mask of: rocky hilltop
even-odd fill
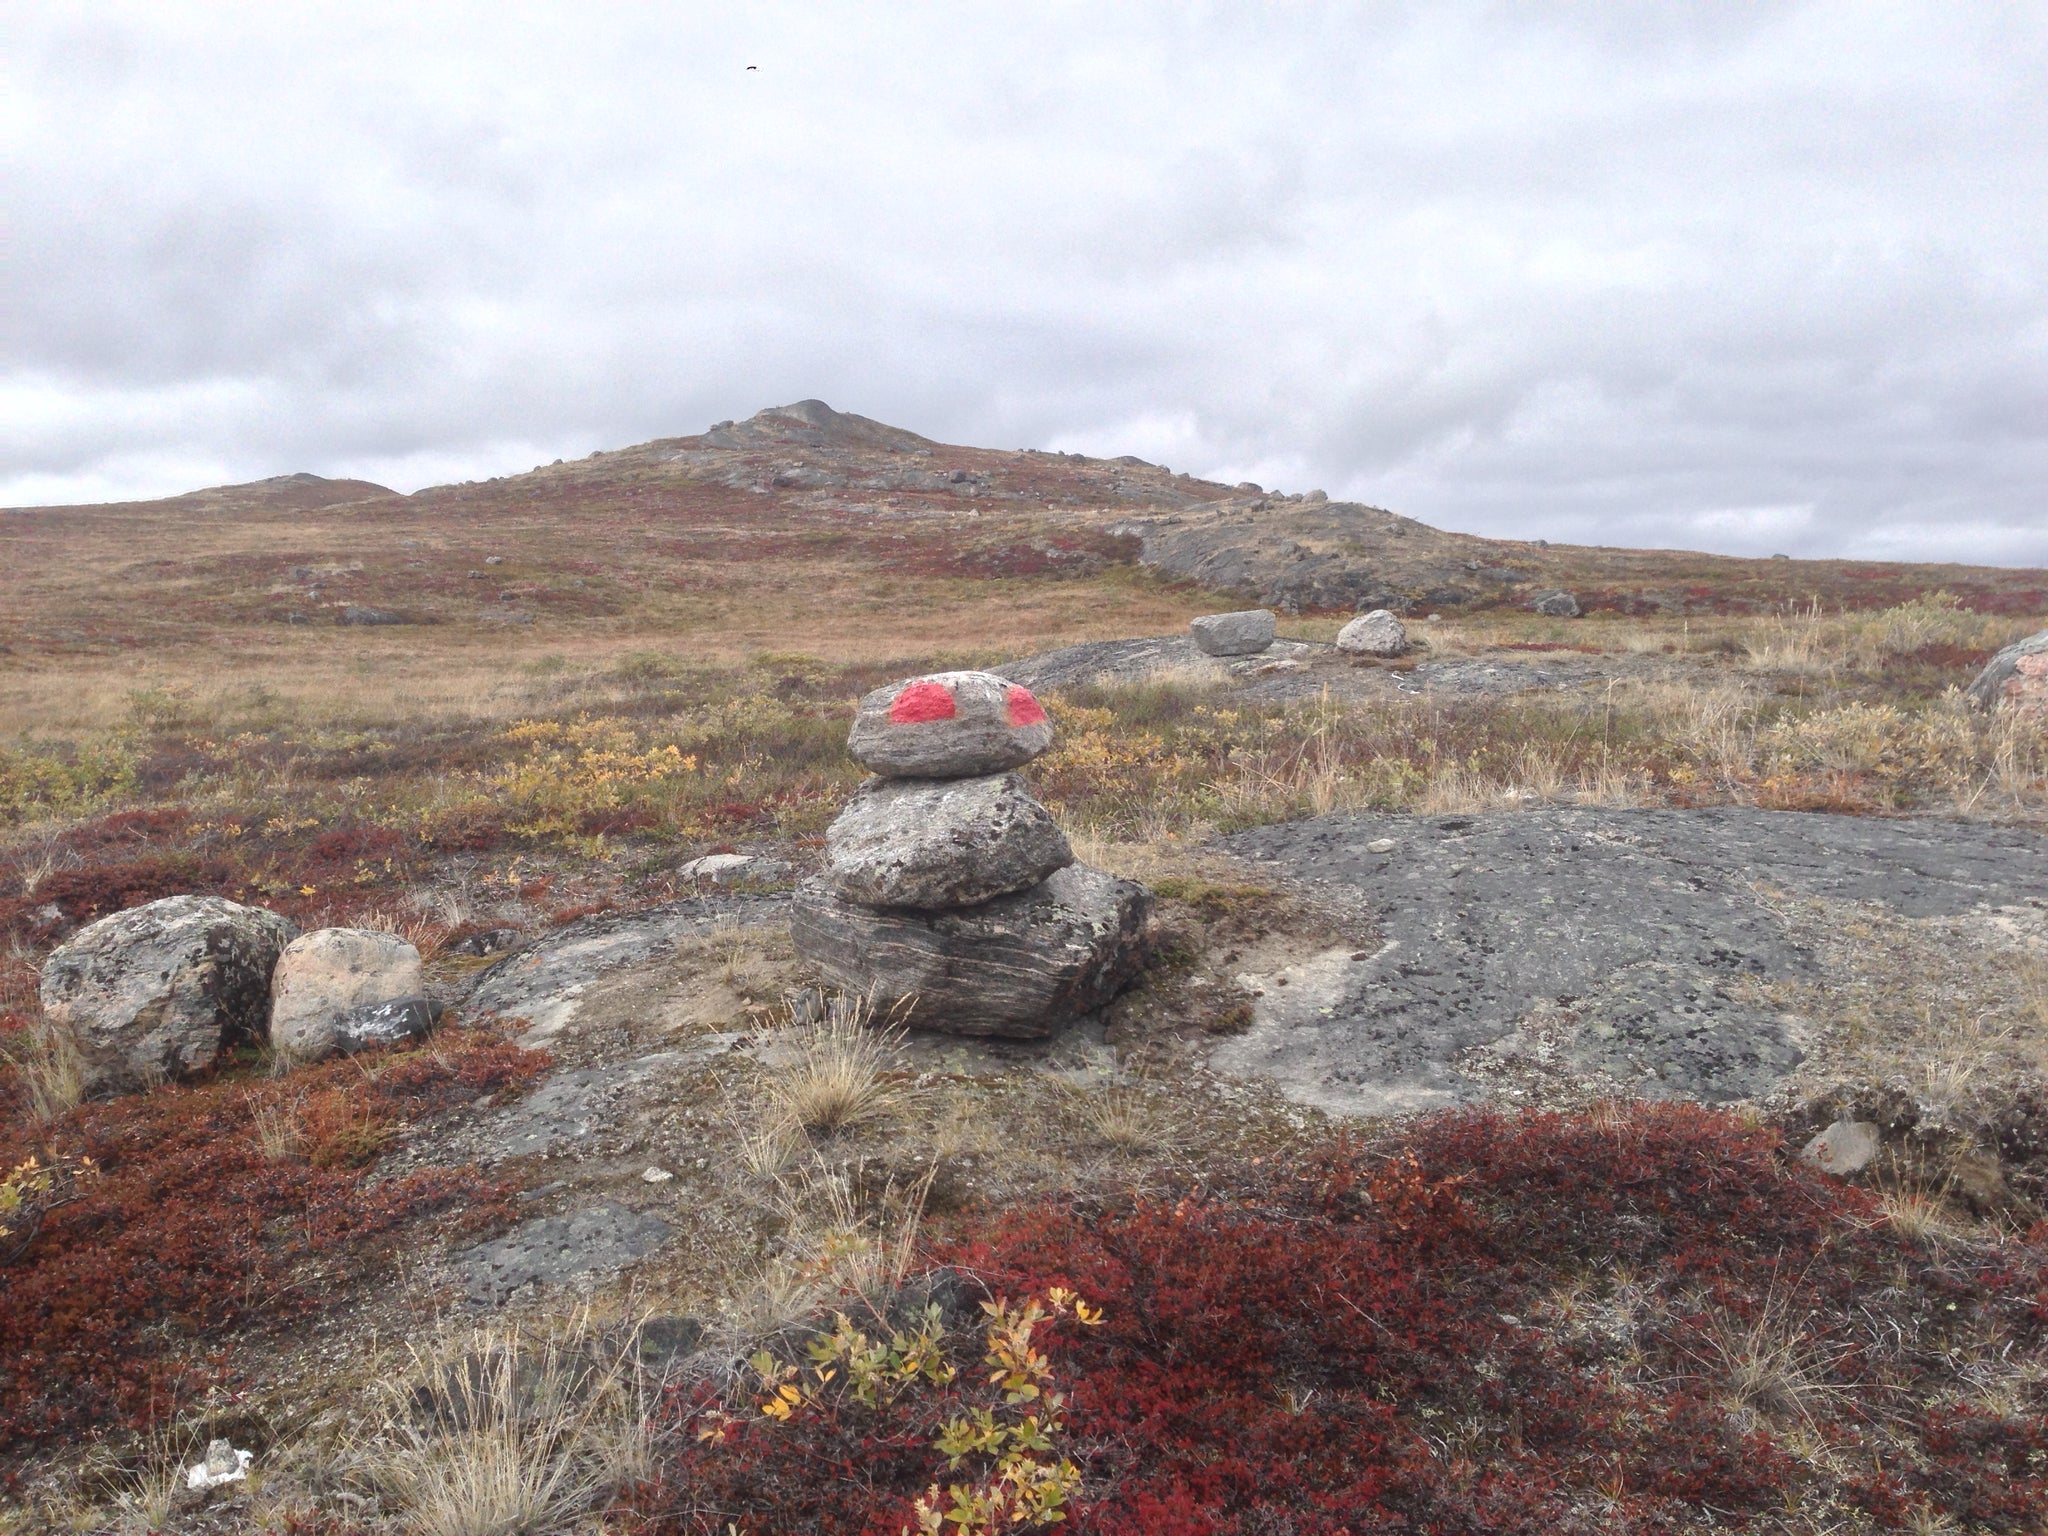
[[[1647,615],[1771,613],[1819,600],[1827,608],[1879,608],[1944,589],[1978,612],[2022,615],[2048,609],[2048,572],[1953,565],[1739,559],[1694,553],[1579,547],[1458,535],[1367,504],[1204,481],[1140,459],[949,445],[808,399],[709,428],[480,482],[435,486],[407,496],[370,483],[296,474],[146,503],[16,510],[0,521],[0,644],[23,652],[113,650],[205,640],[217,624],[450,624],[574,626],[580,621],[671,622],[670,593],[759,613],[763,592],[802,589],[814,601],[835,601],[874,582],[1090,578],[1118,568],[1151,573],[1150,591],[1207,594],[1294,615],[1386,609],[1398,614],[1524,608],[1562,589],[1587,611]]]

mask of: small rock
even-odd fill
[[[505,563],[505,557],[498,555],[494,555],[485,558],[483,563],[487,566],[498,566]]]
[[[352,1055],[368,1049],[393,1046],[427,1038],[440,1013],[440,1009],[424,996],[413,996],[353,1007],[339,1017],[333,1028],[334,1047],[343,1055]]]
[[[1340,630],[1335,642],[1338,649],[1348,653],[1387,657],[1399,656],[1407,650],[1409,642],[1404,627],[1393,613],[1384,609],[1378,609],[1353,619]]]
[[[338,1028],[343,1017],[358,1006],[415,997],[422,991],[422,964],[417,948],[394,934],[363,929],[331,928],[310,932],[294,940],[280,956],[272,982],[270,1035],[273,1046],[285,1057],[304,1063],[320,1059],[339,1049]]]
[[[345,605],[338,610],[336,622],[344,626],[388,626],[409,624],[411,620],[396,612],[368,607],[352,605]]]
[[[1813,1137],[1802,1151],[1801,1157],[1826,1171],[1845,1178],[1868,1167],[1877,1157],[1881,1149],[1880,1129],[1875,1123],[1864,1121],[1838,1120]]]
[[[1972,702],[1983,709],[2005,708],[2024,713],[2048,715],[2048,629],[2001,649],[1980,672],[1967,691]]]
[[[1559,617],[1580,617],[1582,610],[1577,600],[1571,593],[1561,590],[1552,590],[1538,594],[1530,600],[1529,607],[1535,612],[1546,616]]]
[[[521,931],[511,928],[497,928],[470,935],[447,946],[446,953],[476,957],[485,957],[507,951],[521,940]]]
[[[131,1090],[203,1070],[229,1045],[262,1039],[272,972],[297,926],[277,913],[210,896],[180,895],[147,903],[90,923],[48,956],[41,973],[40,1002],[49,1022],[69,1032],[81,1048],[89,1090]]]
[[[1276,635],[1277,615],[1270,609],[1259,609],[1196,617],[1190,623],[1190,630],[1198,649],[1211,656],[1232,656],[1256,654],[1271,645]]]
[[[244,1481],[254,1457],[252,1451],[235,1449],[227,1439],[216,1438],[209,1443],[206,1458],[189,1469],[187,1475],[187,1490],[202,1491],[229,1483]]]
[[[1398,846],[1396,840],[1392,838],[1384,837],[1369,842],[1366,846],[1368,851],[1376,853],[1383,853],[1391,851]]]
[[[929,910],[970,906],[1035,885],[1074,859],[1068,841],[1045,807],[1032,798],[1019,774],[933,781],[872,779],[860,788],[826,833],[826,880],[841,899],[876,906]]]
[[[641,1178],[643,1182],[652,1185],[664,1184],[673,1180],[675,1176],[672,1172],[657,1166],[650,1166],[643,1171]]]
[[[896,778],[954,778],[999,773],[1022,765],[1044,752],[1053,740],[1053,725],[1031,691],[988,672],[964,671],[928,675],[876,689],[861,700],[848,743],[850,753],[873,773]]]
[[[715,884],[745,879],[754,880],[773,880],[788,876],[790,867],[785,861],[746,854],[710,854],[691,860],[680,866],[678,873],[682,878],[708,881]]]
[[[908,1003],[908,1022],[918,1028],[971,1036],[1046,1037],[1080,1015],[1105,1006],[1137,973],[1143,964],[1150,895],[1143,887],[1082,864],[1069,864],[1034,887],[972,907],[933,913],[877,909],[842,899],[821,879],[800,885],[792,905],[792,936],[798,953],[815,964],[828,985],[869,998],[879,1013]]]

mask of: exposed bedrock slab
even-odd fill
[[[870,780],[859,789],[827,831],[825,879],[839,897],[864,904],[934,910],[973,905],[1032,886],[1074,860],[1068,841],[1045,807],[1032,798],[1019,774],[1007,774],[948,780]]]
[[[1372,953],[1334,952],[1260,991],[1253,1028],[1220,1047],[1211,1060],[1222,1071],[1270,1076],[1292,1097],[1335,1113],[1376,1114],[1437,1107],[1479,1095],[1472,1062],[1548,1052],[1579,1071],[1605,1073],[1634,1093],[1720,1102],[1762,1094],[1802,1059],[1798,1025],[1761,1002],[1755,982],[1816,977],[1818,969],[1763,898],[1768,891],[1882,904],[1911,919],[2048,902],[2048,838],[2030,831],[1973,824],[1724,809],[1694,811],[1549,809],[1454,817],[1371,815],[1328,817],[1254,830],[1225,841],[1232,850],[1372,912],[1385,941]]]
[[[1315,643],[1277,640],[1254,656],[1216,657],[1201,650],[1190,633],[1176,635],[1081,643],[1006,663],[999,669],[1002,676],[1040,692],[1091,685],[1136,683],[1164,675],[1192,684],[1222,684],[1263,675],[1279,662],[1311,662],[1330,648]]]
[[[529,1021],[520,1043],[532,1046],[546,1043],[574,1023],[588,985],[605,977],[644,966],[669,956],[679,941],[712,933],[722,917],[748,925],[778,923],[786,919],[788,903],[784,897],[734,895],[683,900],[629,913],[604,914],[582,919],[534,939],[482,974],[466,1001],[469,1010]]]
[[[792,903],[792,935],[798,952],[816,964],[828,984],[868,996],[884,1014],[912,998],[904,1019],[917,1028],[964,1035],[1041,1038],[1109,1002],[1141,968],[1150,897],[1143,887],[1083,864],[1071,864],[1027,890],[971,907],[944,912],[875,909],[843,900],[820,880],[801,885]]]
[[[530,1286],[551,1285],[606,1274],[654,1253],[669,1238],[672,1228],[658,1217],[609,1202],[569,1215],[533,1220],[495,1239],[454,1255],[453,1261],[473,1304],[493,1305]]]

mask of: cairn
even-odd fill
[[[1142,886],[1077,862],[1065,835],[1014,770],[1044,752],[1053,740],[1053,724],[1031,692],[989,672],[949,672],[888,685],[863,698],[848,742],[851,754],[874,773],[827,831],[825,869],[796,892],[791,918],[795,946],[831,985],[866,996],[874,1008],[923,1029],[977,1036],[1041,1038],[1109,1002],[1142,966],[1150,896]]]

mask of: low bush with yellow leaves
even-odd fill
[[[841,1533],[892,1529],[913,1536],[986,1536],[1060,1525],[1079,1492],[1081,1472],[1062,1448],[1066,1405],[1045,1340],[1060,1325],[1096,1326],[1102,1314],[1070,1289],[1054,1286],[1015,1305],[1003,1297],[982,1302],[978,1329],[949,1329],[942,1305],[933,1301],[897,1323],[879,1314],[866,1326],[839,1312],[796,1351],[759,1350],[733,1395],[692,1401],[684,1410],[693,1434],[673,1477],[647,1490],[639,1513],[656,1529]],[[866,1491],[860,1500],[847,1499],[841,1484],[856,1478]]]

